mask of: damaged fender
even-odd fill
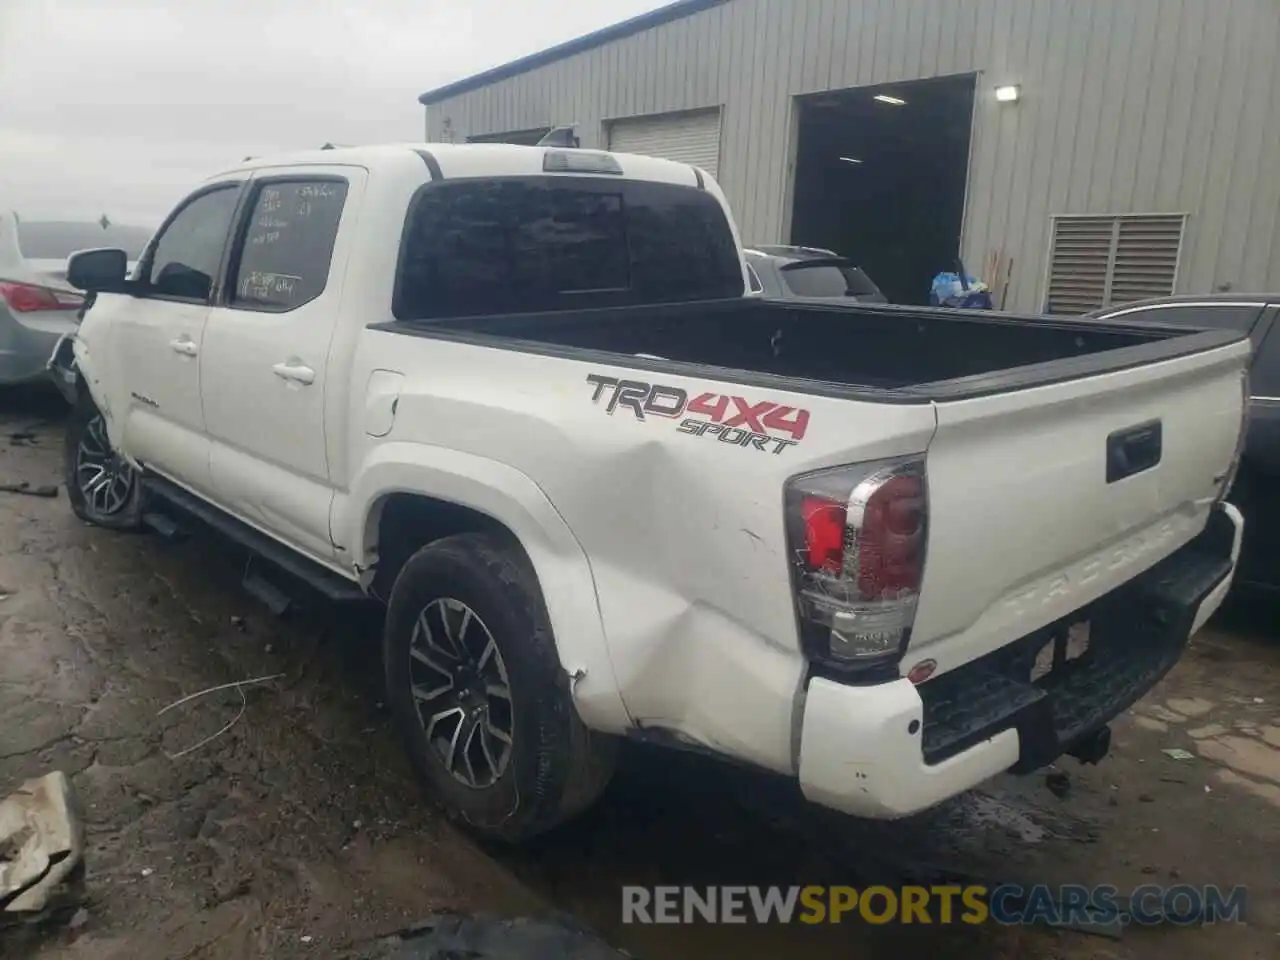
[[[373,575],[366,565],[376,556],[378,528],[382,505],[391,494],[431,491],[432,496],[484,514],[505,526],[518,540],[534,567],[555,635],[560,664],[570,679],[574,701],[583,722],[600,732],[623,733],[632,725],[622,700],[606,640],[592,570],[582,546],[544,492],[526,474],[497,461],[454,450],[414,443],[394,442],[379,444],[361,465],[345,505],[341,496],[335,504],[333,530],[339,542],[353,544],[353,555],[366,570],[366,582]]]

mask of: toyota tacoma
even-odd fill
[[[1032,771],[1067,753],[1091,762],[1106,754],[1108,724],[1167,672],[1229,589],[1243,522],[1224,497],[1239,459],[1248,395],[1245,333],[840,302],[804,303],[751,298],[740,237],[721,189],[706,171],[661,159],[546,146],[418,144],[352,148],[249,161],[211,179],[177,205],[129,273],[124,251],[86,250],[70,258],[68,279],[90,297],[81,326],[55,349],[50,369],[75,405],[67,433],[67,487],[75,514],[102,527],[171,530],[194,519],[236,538],[262,560],[254,581],[268,598],[306,587],[337,600],[371,596],[387,606],[381,645],[387,698],[414,764],[446,808],[481,834],[516,840],[544,831],[585,809],[606,785],[624,736],[703,752],[794,778],[811,801],[866,818],[895,818],[921,811],[1005,771]]]

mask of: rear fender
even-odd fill
[[[558,511],[534,481],[518,470],[492,460],[457,451],[411,443],[393,442],[378,445],[359,468],[345,511],[339,502],[333,530],[338,542],[352,544],[352,555],[361,561],[364,584],[367,588],[374,572],[366,567],[375,561],[381,506],[393,493],[417,494],[449,502],[488,516],[504,526],[518,540],[534,567],[555,636],[558,655],[563,669],[569,675],[578,712],[589,728],[620,734],[630,726],[608,650],[592,572],[585,552]]]

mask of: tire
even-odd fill
[[[517,842],[541,834],[582,812],[595,801],[610,780],[616,763],[616,740],[587,730],[576,713],[534,572],[517,544],[490,534],[466,534],[444,538],[417,551],[401,569],[392,589],[384,633],[386,698],[415,769],[451,817],[482,837]]]
[[[142,528],[143,498],[141,479],[134,468],[116,456],[110,445],[100,413],[87,393],[82,391],[70,412],[65,430],[64,453],[64,481],[73,513],[82,520],[109,529],[133,531]],[[107,486],[91,490],[91,485],[102,482],[105,476]],[[94,474],[90,467],[99,467],[104,473]]]

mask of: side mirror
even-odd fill
[[[91,292],[110,292],[122,290],[126,283],[128,263],[128,256],[124,250],[104,248],[76,252],[69,257],[66,275],[68,282],[76,288]]]

